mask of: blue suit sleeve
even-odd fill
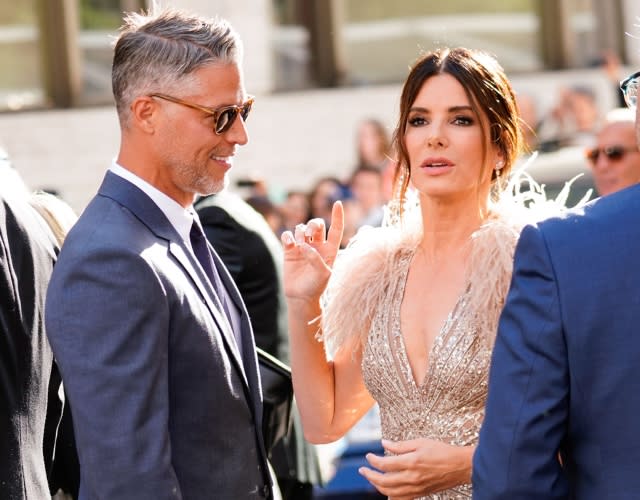
[[[543,235],[537,227],[528,226],[522,233],[515,252],[514,272],[510,289],[500,320],[491,365],[486,413],[473,463],[473,499],[512,500],[542,498],[549,500],[567,498],[568,490],[558,457],[558,453],[565,434],[568,405],[568,372],[566,351],[556,279],[549,253]]]
[[[60,367],[72,412],[81,469],[81,489],[88,498],[112,498],[138,500],[181,499],[181,493],[172,464],[169,438],[168,335],[169,319],[167,297],[155,272],[142,256],[122,250],[94,251],[77,260],[69,259],[58,263],[48,293],[46,321],[49,338]]]

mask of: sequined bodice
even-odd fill
[[[400,325],[400,309],[413,252],[405,251],[398,256],[396,280],[391,286],[388,304],[379,308],[372,322],[364,352],[362,367],[365,384],[380,406],[382,436],[386,439],[401,440],[420,438],[430,438],[461,446],[475,444],[484,414],[490,356],[490,350],[479,331],[479,325],[474,320],[475,312],[466,307],[468,296],[474,291],[469,288],[459,299],[434,341],[428,360],[428,367],[425,378],[421,383],[417,383],[414,379],[405,348]],[[423,498],[433,500],[471,498],[471,485],[464,485],[445,491]]]

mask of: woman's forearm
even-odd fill
[[[305,436],[310,442],[319,443],[333,441],[330,431],[334,410],[334,381],[333,364],[327,360],[324,344],[316,339],[321,311],[319,301],[313,302],[288,300],[288,312],[290,355],[294,390],[303,425]]]
[[[335,441],[344,435],[372,405],[373,401],[364,384],[360,365],[361,351],[350,345],[343,345],[332,361],[328,360],[323,343],[317,340],[316,336],[320,327],[319,318],[321,311],[318,300],[311,303],[299,301],[289,300],[288,306],[290,337],[291,363],[296,400],[301,414],[305,436],[312,443],[326,443]]]

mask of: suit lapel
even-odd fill
[[[99,194],[111,198],[128,209],[159,238],[166,240],[171,254],[182,267],[202,296],[221,333],[226,350],[231,358],[245,385],[249,384],[236,344],[231,327],[224,314],[212,286],[187,248],[178,233],[160,209],[145,193],[132,183],[108,171],[100,188]],[[228,276],[225,269],[224,276]],[[216,261],[216,267],[220,267]],[[229,284],[225,281],[225,287]]]
[[[221,304],[211,284],[194,259],[191,255],[184,247],[181,241],[171,241],[169,245],[169,251],[181,265],[201,294],[222,334],[225,345],[238,369],[242,375],[245,384],[248,384],[242,361],[238,350],[236,346],[236,341],[230,324],[225,315]]]
[[[257,358],[255,352],[255,342],[247,310],[235,283],[218,255],[212,245],[209,244],[214,263],[224,286],[230,298],[232,299],[240,314],[241,334],[244,372],[248,380],[251,391],[251,396],[257,408],[261,411],[262,392],[258,373]]]

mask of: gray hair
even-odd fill
[[[242,43],[237,33],[227,21],[219,18],[207,19],[170,8],[162,9],[153,9],[148,14],[128,13],[115,44],[112,72],[112,89],[121,126],[128,127],[131,103],[139,96],[170,90],[172,86],[189,80],[194,72],[206,66],[217,63],[231,63],[240,64],[242,57]]]

